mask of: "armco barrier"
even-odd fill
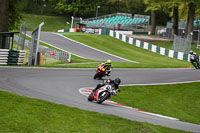
[[[184,60],[189,62],[190,61],[189,54],[186,54],[182,52],[176,52],[172,50],[168,50],[168,49],[161,47],[151,44],[149,44],[149,43],[138,40],[135,39],[131,37],[127,37],[126,35],[122,34],[119,33],[112,30],[110,30],[109,33],[109,35],[113,37],[128,43],[135,46],[148,50],[152,52],[153,52],[163,55],[173,58],[179,59],[180,60]]]
[[[9,52],[9,49],[0,49],[0,65],[7,65]]]

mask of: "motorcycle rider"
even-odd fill
[[[107,68],[106,75],[109,76],[110,76],[110,75],[112,68],[111,60],[107,60],[106,62],[101,64],[102,65],[104,65],[102,66]]]
[[[91,95],[94,95],[98,89],[104,86],[105,85],[110,85],[117,91],[115,92],[120,92],[119,85],[121,83],[121,79],[119,78],[117,78],[113,80],[111,79],[104,80],[104,82],[100,84],[97,84],[96,88],[94,88]]]
[[[199,57],[196,53],[191,50],[190,49],[189,55],[190,53],[190,61],[193,65],[193,61],[194,63],[196,61],[198,64],[199,67]],[[193,57],[195,58],[192,58]]]

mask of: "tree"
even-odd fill
[[[145,14],[145,12],[144,11],[146,7],[145,6],[144,2],[140,0],[119,0],[125,5],[120,7],[123,8],[124,12],[128,12],[134,14]]]
[[[178,4],[174,4],[176,5],[173,7],[173,30],[175,35],[178,35],[178,28],[179,18],[178,13],[179,15],[178,10]]]
[[[19,7],[20,3],[21,4],[20,0],[16,1],[17,0],[9,0],[9,16],[8,25],[8,29],[9,31],[14,29],[18,29],[20,24],[20,21],[22,18]]]
[[[7,0],[0,0],[0,32],[4,32],[8,31],[8,27],[9,13],[9,1]]]
[[[13,0],[0,0],[0,32],[6,32],[10,30],[15,29],[19,24],[21,17],[20,13],[19,12],[19,8],[18,10],[17,4],[19,4],[20,0],[17,1]]]
[[[100,3],[101,5],[101,1],[99,0],[51,0],[52,3],[56,3],[55,7],[55,11],[56,9],[57,13],[62,14],[70,14],[76,17],[80,16],[84,16],[88,14],[94,14],[95,17],[96,8]]]
[[[193,24],[195,13],[195,7],[194,2],[190,2],[188,6],[188,11],[187,24],[186,28],[185,37],[187,37],[187,35],[191,33],[193,30]]]
[[[162,1],[160,0],[144,0],[144,2],[147,6],[146,12],[147,11],[151,11],[151,35],[155,35],[156,29],[156,11],[161,9]]]
[[[176,35],[178,35],[178,30],[179,16],[179,10],[180,0],[169,0],[166,2],[164,2],[163,6],[165,6],[165,10],[166,12],[170,12],[169,8],[170,9],[172,9],[173,19],[173,33]]]
[[[182,2],[186,3],[184,4],[188,6],[188,9],[187,12],[188,10],[187,15],[187,22],[185,36],[186,38],[193,30],[193,24],[195,16],[195,11],[196,7],[198,11],[199,8],[200,7],[196,5],[200,5],[200,0],[182,0]]]

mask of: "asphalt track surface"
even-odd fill
[[[95,87],[97,84],[102,82],[102,80],[96,80],[92,79],[96,69],[64,69],[42,68],[24,68],[4,67],[0,67],[0,89],[6,91],[12,92],[30,97],[41,99],[49,101],[60,104],[63,104],[71,107],[75,107],[80,109],[93,111],[108,114],[119,116],[124,118],[141,122],[146,122],[154,124],[187,131],[200,133],[200,125],[184,122],[177,120],[173,120],[146,114],[136,111],[111,105],[104,103],[100,105],[93,102],[88,102],[86,97],[79,93],[79,89],[85,87]],[[133,84],[157,84],[182,82],[195,81],[200,80],[200,71],[193,69],[113,69],[111,78],[120,77],[122,80],[122,85]]]
[[[55,33],[45,32],[41,32],[40,40],[48,44],[55,46],[71,53],[80,57],[88,59],[100,61],[104,61],[109,59],[113,61],[120,62],[135,62],[123,58],[112,55],[103,51],[100,51],[96,49],[90,47],[81,43],[76,42],[72,40],[61,35],[59,35]],[[27,32],[28,35],[31,35],[31,32]]]

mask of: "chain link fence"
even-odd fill
[[[59,51],[54,49],[51,49],[45,46],[39,45],[38,49],[39,53],[40,51],[43,57],[42,58],[43,61],[41,61],[45,64],[47,64],[48,61],[52,62],[56,61],[61,60],[68,62],[71,62],[71,54],[67,52],[63,51]],[[24,43],[25,47],[26,47],[30,50],[32,46],[31,47],[31,42],[29,40],[25,40]],[[19,38],[19,36],[16,36],[14,37],[15,39],[16,42]]]
[[[26,32],[29,25],[30,24],[24,23],[20,26],[20,31],[17,43],[18,44],[17,49],[18,50],[24,50],[24,45],[26,36]]]
[[[174,38],[173,45],[172,49],[177,52],[182,52],[188,54],[190,50],[192,41],[192,36],[190,35],[186,38],[182,38],[178,36],[174,35]]]

